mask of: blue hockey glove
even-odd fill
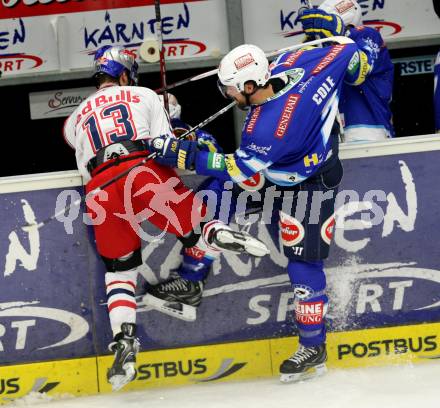
[[[219,149],[217,143],[215,139],[200,137],[197,142],[198,142],[198,144],[199,150],[214,153],[219,151],[222,149]]]
[[[203,151],[214,152],[221,152],[222,150],[216,139],[212,135],[208,133],[203,130],[199,130],[190,133],[186,136],[185,140],[193,141],[197,141],[197,145],[199,150]],[[172,129],[176,137],[180,137],[183,134],[188,132],[188,129],[180,127],[176,127]]]
[[[205,130],[199,130],[197,133],[197,138],[198,146],[199,150],[213,153],[218,152],[222,152],[222,148],[221,147],[213,135],[204,131]]]
[[[149,148],[150,152],[156,152],[157,154],[155,161],[163,165],[171,167],[176,167],[180,169],[186,169],[193,170],[197,149],[197,142],[177,139],[165,136],[161,136],[153,139],[149,143]]]
[[[341,18],[335,14],[331,14],[319,9],[316,8],[312,9],[306,9],[299,15],[296,21],[298,21],[303,25],[303,29],[307,36],[312,37],[317,36],[321,38],[325,38],[333,36],[344,35],[345,31],[345,26]]]

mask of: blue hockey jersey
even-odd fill
[[[224,180],[231,180],[237,183],[241,183],[258,172],[273,183],[283,186],[293,186],[315,174],[332,155],[333,137],[330,138],[338,107],[339,98],[348,67],[356,63],[358,49],[354,42],[350,44],[304,50],[283,54],[271,64],[271,76],[288,79],[287,85],[280,91],[259,105],[252,105],[244,124],[240,148],[233,154],[225,155],[216,153],[198,152],[196,160],[196,172],[200,174],[211,175]]]
[[[440,83],[439,85],[440,77],[440,51],[438,52],[436,60],[434,70],[434,108],[435,122],[435,126],[436,132],[440,132]]]
[[[348,37],[352,39],[364,53],[360,53],[360,62],[363,66],[361,70],[347,82],[343,89],[340,106],[340,111],[343,115],[345,124],[344,129],[349,130],[359,128],[381,129],[389,137],[394,137],[394,131],[392,123],[392,114],[389,105],[392,95],[394,68],[387,49],[379,32],[371,27],[358,26],[349,30]]]

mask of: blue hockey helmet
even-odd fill
[[[94,73],[93,77],[96,78],[99,74],[103,73],[115,78],[119,78],[123,71],[127,70],[131,81],[131,85],[137,85],[138,79],[138,65],[136,61],[136,57],[134,53],[119,46],[106,45],[97,50],[94,57]]]

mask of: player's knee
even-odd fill
[[[108,272],[123,272],[131,270],[136,268],[142,264],[141,248],[138,249],[123,256],[118,258],[107,258],[101,255],[101,257],[105,265]]]
[[[287,269],[290,280],[295,291],[302,292],[310,292],[323,291],[326,286],[326,279],[323,267],[323,261],[291,261],[290,259]]]

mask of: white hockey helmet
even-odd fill
[[[346,26],[350,25],[357,26],[361,25],[362,21],[362,11],[360,5],[354,0],[325,0],[318,8],[328,13],[332,14],[336,14],[340,16]]]
[[[236,88],[239,92],[243,92],[246,81],[254,81],[259,86],[264,86],[270,78],[269,62],[263,50],[254,45],[245,44],[237,47],[224,56],[220,63],[218,70],[218,84],[221,92],[225,97],[225,87],[232,86]]]
[[[172,94],[168,92],[168,96],[169,114],[171,119],[180,119],[181,113],[181,106],[178,102],[177,98]],[[163,95],[159,95],[160,101],[161,99],[162,104],[164,103],[164,99]]]

